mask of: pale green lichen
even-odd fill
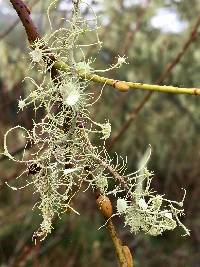
[[[188,235],[188,230],[180,221],[178,216],[183,214],[181,207],[182,203],[170,201],[152,191],[150,187],[152,175],[146,167],[149,155],[137,172],[126,175],[127,159],[121,160],[117,155],[115,164],[104,147],[100,148],[92,145],[89,138],[90,133],[101,134],[100,139],[109,139],[111,132],[111,125],[109,121],[102,123],[97,123],[90,118],[89,107],[95,103],[93,96],[88,90],[88,82],[78,78],[77,72],[88,73],[94,73],[103,70],[94,70],[90,65],[88,60],[78,59],[76,64],[73,50],[80,49],[78,42],[80,35],[88,31],[96,33],[97,41],[93,44],[100,44],[95,28],[91,29],[87,27],[87,21],[80,17],[80,12],[73,12],[72,21],[66,21],[66,27],[51,32],[35,42],[32,46],[34,50],[30,52],[31,66],[38,66],[39,74],[44,76],[42,82],[38,84],[33,78],[25,77],[26,82],[30,81],[35,88],[24,100],[19,99],[18,107],[22,110],[29,105],[33,105],[36,112],[41,107],[45,109],[45,117],[39,122],[34,124],[33,130],[29,131],[19,126],[13,128],[6,133],[4,143],[4,154],[14,161],[26,163],[28,167],[27,172],[32,168],[32,182],[28,181],[24,186],[32,185],[40,198],[35,206],[40,209],[43,220],[36,234],[43,240],[52,230],[52,220],[57,213],[60,217],[68,208],[79,214],[70,204],[73,197],[78,193],[83,183],[94,189],[99,189],[102,195],[113,195],[117,200],[117,214],[124,217],[125,224],[130,226],[131,232],[137,232],[141,230],[148,234],[154,235],[161,234],[166,230],[172,230],[179,224]],[[14,158],[9,152],[7,146],[7,138],[10,131],[22,129],[26,134],[26,141],[32,144],[35,148],[27,160],[24,153],[21,160]],[[52,58],[66,62],[69,67],[68,72],[59,71],[54,79],[50,74],[54,63]],[[103,71],[107,71],[119,67],[127,61],[124,57],[119,57],[116,63]],[[115,185],[110,188],[110,180],[114,180]],[[124,193],[124,198],[118,196]]]

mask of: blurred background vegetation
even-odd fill
[[[152,154],[149,167],[155,174],[153,185],[158,192],[172,199],[180,201],[183,194],[182,188],[187,189],[184,223],[191,231],[191,237],[182,237],[178,229],[158,237],[151,237],[141,234],[134,236],[123,226],[123,222],[116,218],[115,221],[121,238],[130,248],[134,256],[135,266],[160,267],[200,267],[200,261],[200,153],[200,108],[200,97],[179,95],[174,95],[133,91],[123,94],[106,86],[100,101],[90,110],[96,121],[104,122],[108,118],[112,125],[112,136],[106,145],[112,156],[116,152],[124,157],[128,156],[128,171],[136,171],[139,161],[150,143],[152,147]],[[11,185],[20,184],[15,179],[25,167],[9,161],[2,156],[0,160],[0,266],[40,266],[87,267],[117,266],[112,243],[105,228],[97,230],[104,223],[95,206],[95,198],[91,192],[80,194],[74,201],[74,205],[81,215],[65,214],[61,220],[55,220],[55,228],[50,236],[43,242],[35,247],[31,236],[38,227],[41,219],[37,210],[32,208],[38,196],[32,194],[30,188],[13,192],[4,182],[8,181]],[[93,65],[96,69],[105,68],[116,61],[118,55],[127,55],[129,64],[106,75],[111,78],[148,83],[155,83],[161,79],[163,72],[177,56],[188,39],[200,12],[200,0],[103,0],[101,1],[89,1],[99,17],[99,34],[104,47],[99,51],[92,47],[85,51],[87,58],[96,59]],[[21,81],[28,75],[27,70],[30,62],[27,56],[29,49],[24,30],[7,0],[0,0],[0,151],[3,151],[3,136],[9,128],[20,124],[31,130],[34,120],[39,120],[43,115],[43,109],[35,116],[32,106],[20,113],[17,108],[19,97],[23,98],[31,89],[30,84]],[[164,81],[163,84],[187,87],[200,87],[200,46],[199,29],[188,48]],[[41,34],[48,33],[49,29],[45,11],[50,1],[32,0],[27,2],[31,8],[33,18]],[[56,9],[52,9],[51,16],[54,27],[59,27],[62,22],[61,17],[70,18],[71,0],[60,0]],[[24,142],[16,131],[9,140],[9,149],[19,157]],[[93,83],[90,90],[98,95],[101,87]],[[92,12],[87,8],[83,8],[82,13],[89,18]],[[87,41],[93,40],[93,35],[87,35]],[[33,68],[32,75],[39,80]]]

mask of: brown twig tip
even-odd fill
[[[109,198],[105,196],[101,195],[97,198],[96,202],[99,209],[103,216],[108,219],[109,218],[111,217],[113,213],[112,204]]]
[[[10,0],[10,2],[13,6],[17,13],[26,31],[28,39],[30,43],[31,44],[35,42],[36,40],[40,38],[40,36],[30,16],[30,11],[26,4],[23,1],[19,0]]]
[[[107,222],[107,228],[108,230],[114,245],[117,256],[119,262],[119,266],[122,267],[133,267],[133,261],[131,253],[128,247],[122,245],[122,242],[118,236],[117,232],[116,231],[115,227],[111,219]]]
[[[134,267],[132,254],[131,254],[130,250],[128,246],[123,246],[122,249],[123,247],[123,251],[126,259],[127,267]]]
[[[96,192],[97,196],[96,203],[98,208],[100,212],[104,217],[107,220],[106,225],[107,228],[113,242],[113,243],[117,256],[120,266],[121,267],[133,267],[133,259],[130,250],[127,246],[123,246],[122,243],[122,242],[119,237],[116,230],[111,218],[113,214],[113,210],[111,201],[110,200],[107,196],[101,195],[100,196],[98,192]]]

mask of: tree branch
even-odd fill
[[[106,221],[106,226],[107,228],[113,243],[116,253],[120,266],[121,267],[133,267],[133,259],[130,251],[128,247],[123,245],[118,235],[112,220],[111,217],[113,213],[112,204],[109,198],[105,196],[97,194],[99,193],[97,191],[96,193],[97,201],[96,199],[97,206],[100,212],[103,216],[107,222]]]
[[[164,86],[147,84],[130,82],[122,81],[111,79],[94,74],[90,73],[84,73],[81,71],[77,72],[79,77],[84,79],[103,84],[109,85],[121,91],[126,91],[130,89],[137,89],[150,91],[154,92],[155,91],[164,93],[181,94],[200,95],[200,88],[182,88],[170,86]],[[10,0],[19,17],[21,20],[24,27],[26,31],[29,42],[32,44],[38,39],[41,38],[30,16],[30,12],[26,5],[24,4],[22,0]],[[58,70],[65,71],[69,71],[71,67],[64,62],[60,61],[55,61],[53,67]],[[192,40],[194,40],[196,33],[195,28],[192,34]],[[200,17],[199,19],[196,28],[198,28],[200,21]],[[188,45],[184,48],[187,49]],[[52,61],[56,60],[51,58]]]
[[[26,4],[23,1],[19,0],[10,0],[10,1],[17,13],[25,29],[28,39],[31,45],[33,43],[38,39],[40,39],[40,36],[35,25],[34,24],[30,16],[30,11]]]
[[[20,21],[20,19],[16,19],[13,23],[13,24],[10,25],[4,32],[0,33],[0,40],[4,38],[6,36],[17,26]],[[31,8],[35,6],[39,1],[40,0],[36,0],[31,4]]]
[[[90,73],[83,73],[83,71],[78,71],[78,73],[79,77],[88,80],[106,85],[112,86],[122,92],[127,91],[130,89],[137,89],[155,92],[167,93],[176,94],[200,95],[200,88],[185,88],[170,86],[155,85],[140,83],[122,81],[111,79],[105,77]],[[61,61],[56,61],[53,66],[57,69],[62,71],[67,72],[71,69],[70,68],[65,62]]]

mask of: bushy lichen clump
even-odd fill
[[[179,215],[183,215],[183,203],[185,196],[185,192],[183,198],[181,202],[167,200],[163,195],[159,195],[151,190],[150,189],[151,178],[150,177],[152,174],[145,168],[146,176],[142,182],[140,176],[138,178],[141,182],[138,182],[134,191],[131,196],[135,201],[127,201],[127,199],[123,199],[121,198],[117,200],[117,210],[119,214],[124,216],[125,221],[125,225],[130,226],[132,232],[136,233],[141,230],[148,234],[156,236],[162,234],[166,230],[173,230],[178,224],[184,229],[185,233],[189,235],[189,231],[180,221],[178,217]],[[137,189],[139,187],[143,189],[139,193]],[[140,183],[142,183],[142,187],[140,187]],[[146,187],[144,186],[146,183]]]
[[[137,232],[141,230],[148,234],[157,235],[166,230],[173,230],[178,224],[189,234],[188,230],[183,226],[178,217],[183,214],[182,203],[170,201],[152,191],[150,187],[152,175],[146,168],[146,161],[137,173],[125,174],[126,168],[126,160],[119,164],[118,159],[115,165],[103,145],[101,149],[91,144],[89,137],[91,133],[95,133],[99,138],[104,140],[109,138],[111,133],[111,126],[108,120],[101,124],[93,121],[90,117],[89,107],[97,101],[88,90],[88,83],[77,74],[92,73],[96,72],[84,58],[76,62],[74,53],[76,49],[82,49],[85,45],[81,46],[78,41],[81,34],[85,34],[89,31],[94,33],[97,38],[96,44],[100,44],[95,28],[89,28],[88,21],[81,18],[79,10],[79,1],[75,1],[72,20],[66,22],[66,27],[53,31],[32,45],[33,49],[30,53],[31,67],[36,67],[44,79],[39,85],[30,77],[26,77],[36,88],[24,99],[19,99],[19,109],[22,110],[32,103],[36,112],[41,107],[45,108],[46,113],[43,119],[38,123],[34,123],[33,129],[29,132],[23,129],[26,134],[26,140],[34,147],[34,151],[28,159],[24,154],[21,161],[27,164],[28,181],[26,185],[32,184],[40,197],[36,205],[40,209],[43,220],[39,229],[36,233],[42,240],[52,231],[52,220],[56,214],[60,215],[69,208],[78,214],[80,213],[70,206],[71,200],[81,189],[83,183],[92,188],[97,189],[104,195],[113,195],[117,200],[117,215],[124,216],[125,224],[130,226],[132,232]],[[68,72],[58,71],[54,76],[52,70],[55,59],[64,62],[69,66]],[[11,130],[23,127],[18,126],[8,131],[5,136],[4,153],[13,160],[19,161],[11,156],[7,148],[7,137]],[[107,68],[105,71],[119,67],[126,62],[125,57],[119,57],[116,64]],[[110,179],[115,180],[115,186],[110,189]],[[119,193],[124,193],[124,198],[118,197]],[[96,25],[96,17],[94,17],[93,25]]]

